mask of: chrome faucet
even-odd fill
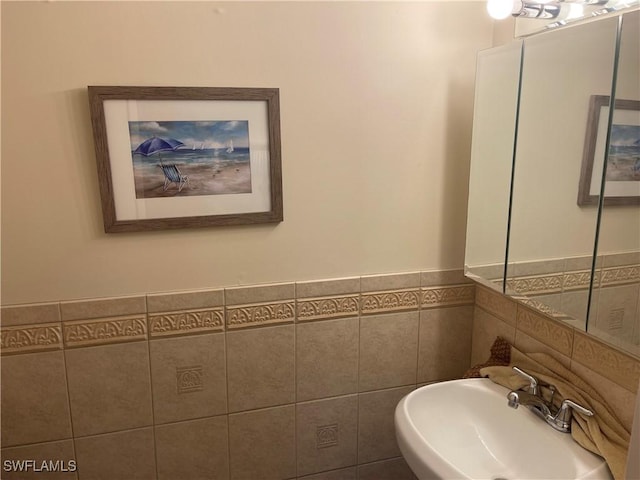
[[[556,390],[555,386],[547,384],[543,384],[551,391],[551,397],[548,402],[543,396],[540,388],[541,382],[535,377],[522,370],[515,365],[512,369],[529,381],[528,391],[517,390],[510,391],[507,396],[509,407],[516,409],[521,405],[528,407],[534,413],[539,416],[555,429],[561,432],[567,433],[571,431],[571,420],[573,409],[587,416],[594,416],[593,412],[576,403],[569,399],[564,399],[557,410],[553,404],[553,400]]]

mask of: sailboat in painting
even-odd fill
[[[234,151],[233,142],[232,140],[229,140],[228,145],[226,151],[226,153],[232,153]]]

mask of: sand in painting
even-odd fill
[[[151,168],[135,168],[136,198],[149,198],[206,195],[251,193],[251,174],[249,161],[233,165],[221,166],[215,166],[203,164],[190,164],[178,165],[181,174],[188,177],[188,182],[183,188],[181,192],[178,191],[178,186],[174,183],[169,184],[167,190],[163,191],[165,178],[161,168],[156,165]]]

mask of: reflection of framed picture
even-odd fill
[[[283,221],[282,204],[279,99],[278,89],[245,88],[151,87],[122,87],[97,86],[88,88],[95,144],[105,232],[120,232],[192,227],[262,223]]]
[[[578,205],[597,205],[599,200],[605,155],[607,158],[607,164],[604,194],[604,205],[640,205],[640,101],[632,100],[616,100],[610,136],[608,156],[605,151],[609,113],[609,96],[591,96],[578,196]]]

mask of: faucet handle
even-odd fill
[[[586,416],[593,416],[594,412],[586,408],[569,399],[562,400],[562,402],[560,407],[553,420],[556,425],[565,429],[565,431],[569,431],[571,423],[572,411],[574,410]]]
[[[529,387],[529,393],[533,395],[540,395],[539,382],[537,378],[533,376],[516,366],[512,366],[513,370],[518,374],[528,380],[530,384]]]

